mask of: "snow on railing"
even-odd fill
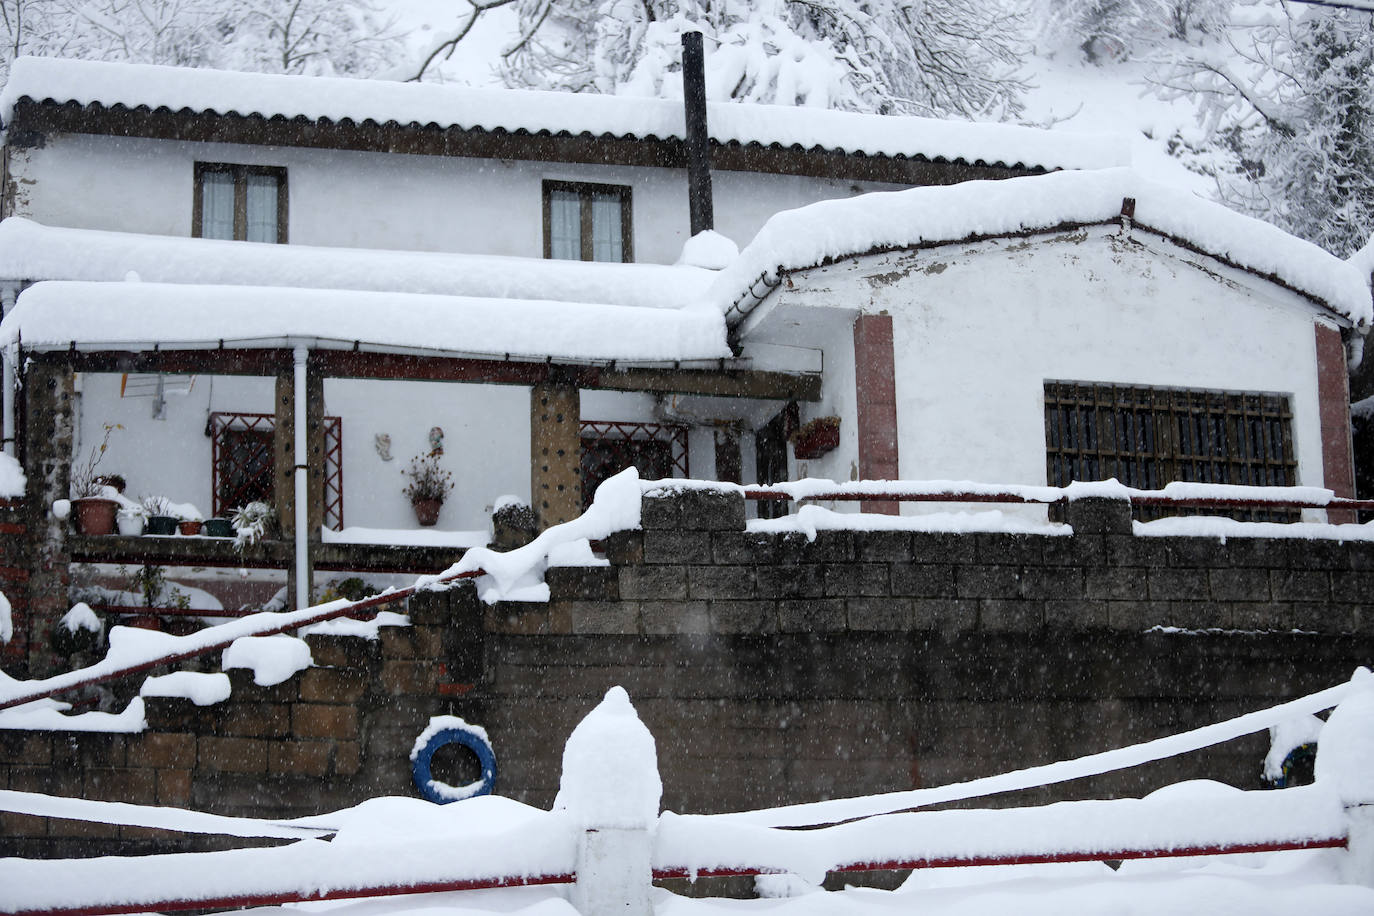
[[[1313,487],[1271,487],[1181,482],[1173,482],[1157,490],[1144,490],[1124,485],[1114,480],[1071,483],[1063,487],[1051,486],[977,483],[972,481],[930,480],[924,481],[878,480],[838,482],[812,478],[764,485],[703,484],[740,491],[746,499],[758,501],[856,501],[980,503],[1051,505],[1087,498],[1101,498],[1128,501],[1133,505],[1187,508],[1272,508],[1374,510],[1374,501],[1338,497],[1329,489]],[[667,489],[682,483],[673,479],[645,483]]]
[[[1285,720],[1297,708],[1336,705],[1323,732],[1314,785],[1295,789],[1248,792],[1183,784],[1143,798],[1068,802],[1039,807],[886,813],[822,827],[793,817],[685,816],[658,813],[661,790],[653,739],[618,686],[577,728],[565,748],[560,792],[551,812],[490,796],[442,807],[411,799],[377,799],[335,814],[277,822],[224,818],[226,826],[185,811],[188,829],[275,836],[313,829],[336,833],[332,843],[309,839],[286,847],[192,854],[48,861],[0,859],[0,911],[17,916],[69,916],[236,906],[573,882],[572,902],[584,916],[651,916],[650,883],[659,878],[790,873],[816,883],[834,871],[1108,860],[1348,847],[1337,864],[1348,883],[1374,884],[1374,675],[1361,668],[1348,684],[1197,731],[1213,736],[1245,734]],[[1029,785],[1022,775],[1057,768],[1085,776],[1109,771],[1102,759],[1157,759],[1164,755],[1124,750],[965,784],[913,799],[913,792],[845,801],[846,811],[883,810]],[[176,812],[75,801],[56,811],[57,800],[11,792],[0,794],[0,808],[112,822],[179,828]],[[1192,739],[1169,744],[1170,755],[1200,746]],[[763,825],[769,821],[814,827],[803,831]]]

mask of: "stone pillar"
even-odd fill
[[[294,545],[296,511],[294,489],[295,451],[295,414],[294,379],[291,371],[283,371],[277,375],[275,389],[275,422],[273,446],[274,470],[274,499],[283,541]],[[307,450],[309,487],[308,518],[311,553],[321,540],[320,529],[323,522],[324,486],[323,380],[315,372],[307,376]],[[288,606],[294,601],[296,578],[294,548],[287,578]],[[313,580],[313,562],[309,566]]]
[[[35,678],[52,675],[60,664],[50,645],[49,634],[56,621],[68,610],[69,556],[65,542],[67,525],[54,517],[50,509],[54,500],[68,498],[74,433],[73,414],[74,373],[68,366],[36,361],[27,368],[21,392],[26,401],[23,417],[23,465],[28,481],[25,514],[29,576],[26,586],[27,604],[28,677]]]
[[[531,503],[541,529],[570,520],[581,514],[582,498],[580,439],[580,393],[575,385],[550,379],[531,388]]]

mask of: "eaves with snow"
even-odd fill
[[[575,363],[676,364],[730,358],[721,314],[707,309],[661,309],[575,302],[326,289],[129,282],[43,281],[26,289],[0,325],[0,347],[22,344],[25,348],[123,351],[222,348],[241,349],[290,347],[440,354],[450,356],[563,361]]]
[[[718,274],[707,296],[712,305],[726,314],[729,325],[739,325],[790,273],[870,254],[1048,232],[1121,222],[1124,207],[1133,207],[1132,230],[1155,233],[1178,245],[1297,292],[1337,318],[1365,331],[1372,321],[1369,277],[1360,263],[1343,260],[1276,227],[1179,190],[1149,181],[1126,167],[1091,171],[1071,171],[994,181],[972,181],[950,186],[916,188],[820,202],[773,216],[735,262]]]
[[[462,254],[336,248],[183,238],[44,226],[24,218],[0,221],[0,278],[33,282],[0,327],[0,346],[21,343],[31,349],[147,350],[215,347],[250,348],[297,346],[523,360],[640,364],[691,363],[730,357],[721,313],[701,306],[715,271],[684,265],[619,264]]]
[[[482,135],[497,142],[533,138],[637,141],[641,165],[679,166],[685,129],[682,104],[672,100],[520,90],[491,90],[422,83],[275,75],[44,58],[20,58],[11,65],[9,79],[0,97],[0,122],[10,126],[22,102],[78,119],[65,127],[99,134],[100,115],[111,114],[110,132],[136,131],[132,114],[162,114],[192,118],[215,115],[222,121],[250,119],[253,123],[231,138],[224,125],[180,125],[180,139],[230,140],[465,155],[460,136]],[[1130,155],[1123,137],[1067,133],[1017,126],[839,112],[812,108],[714,103],[708,105],[708,129],[718,157],[732,149],[777,150],[835,154],[851,158],[945,162],[1024,171],[1108,167],[1127,163]],[[563,158],[566,150],[520,156],[517,142],[503,153],[512,158]]]
[[[0,278],[21,281],[65,280],[124,281],[132,271],[142,282],[331,289],[521,300],[544,300],[676,310],[703,299],[716,272],[686,265],[627,264],[485,255],[290,245],[191,238],[45,226],[28,219],[13,217],[0,222]]]

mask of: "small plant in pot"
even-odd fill
[[[442,504],[454,486],[451,473],[439,467],[437,453],[432,452],[424,456],[417,455],[412,459],[409,467],[401,472],[411,480],[402,491],[410,501],[415,512],[418,523],[422,526],[434,526],[437,522]]]
[[[86,461],[73,467],[71,473],[72,513],[78,533],[88,535],[109,535],[115,531],[116,513],[120,504],[112,496],[118,493],[105,482],[118,475],[102,475],[98,473],[98,467],[107,449],[112,431],[124,428],[118,424],[105,424],[104,436],[100,444],[92,449]]]
[[[146,534],[167,536],[175,534],[179,520],[171,513],[170,502],[163,496],[144,496],[141,502],[147,515]]]

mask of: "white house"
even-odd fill
[[[273,497],[289,522],[292,470],[309,466],[307,538],[342,541],[415,526],[399,470],[438,441],[458,487],[439,522],[452,546],[481,540],[497,496],[528,497],[546,523],[576,513],[584,489],[629,460],[651,474],[759,481],[806,474],[837,479],[911,477],[1038,483],[1114,475],[1148,487],[1174,478],[1299,483],[1350,491],[1343,342],[1369,326],[1369,287],[1352,267],[1281,232],[1133,176],[1113,141],[1022,128],[735,105],[707,106],[716,229],[744,250],[710,235],[689,241],[684,114],[674,102],[27,59],[16,63],[0,102],[6,137],[0,263],[8,373],[32,359],[71,374],[76,456],[84,456],[117,423],[101,468],[125,475],[131,488],[220,512],[250,497]],[[801,423],[837,416],[839,445],[801,459],[786,441]],[[286,426],[300,407],[311,421],[309,449]],[[7,410],[5,445],[14,450],[18,428]],[[1083,426],[1109,417],[1113,440]],[[1196,426],[1197,448],[1179,437]]]
[[[744,351],[767,344],[814,349],[825,354],[823,397],[801,406],[800,421],[827,415],[842,417],[839,446],[818,460],[791,465],[793,477],[996,481],[1035,484],[1115,477],[1135,487],[1156,488],[1172,480],[1258,485],[1306,485],[1353,496],[1346,343],[1360,343],[1370,324],[1369,280],[1358,267],[1265,224],[1117,168],[903,191],[813,205],[773,217],[736,261],[719,274],[710,294]]]

